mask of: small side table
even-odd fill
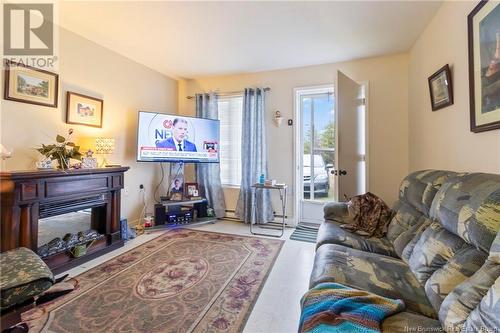
[[[257,190],[262,189],[260,190],[267,189],[274,190],[278,190],[280,197],[282,209],[282,215],[281,234],[279,235],[260,233],[253,232],[252,225],[254,224],[250,222],[250,231],[253,235],[257,235],[275,237],[282,237],[284,233],[285,227],[286,203],[287,205],[287,185],[285,184],[280,185],[268,186],[263,184],[257,183],[251,186],[254,190],[253,196],[254,196],[252,211],[255,214],[257,195]],[[258,222],[256,220],[256,225]]]

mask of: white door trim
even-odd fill
[[[369,181],[370,179],[370,161],[369,136],[370,132],[369,121],[370,115],[369,110],[370,100],[369,95],[370,97],[369,90],[369,83],[368,79],[363,81],[357,81],[357,83],[364,87],[365,109],[365,186],[366,192],[370,191]]]
[[[294,168],[294,205],[293,210],[295,218],[295,227],[299,223],[302,217],[301,197],[303,174],[302,176],[303,171],[300,167],[299,156],[302,160],[302,151],[303,141],[302,143],[300,132],[302,124],[302,115],[300,109],[300,91],[307,90],[308,94],[313,93],[316,88],[320,92],[332,88],[334,84],[322,84],[318,85],[298,87],[293,89],[294,103],[294,133],[293,137],[294,151],[294,160],[293,164]],[[305,221],[308,222],[318,222],[317,220]],[[334,98],[336,93],[334,90]]]

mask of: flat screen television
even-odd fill
[[[218,163],[220,158],[219,153],[220,121],[216,120],[158,113],[140,111],[138,117],[138,130],[137,161],[142,162],[174,162],[197,163]]]

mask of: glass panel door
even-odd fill
[[[307,201],[334,201],[334,184],[335,178],[331,172],[334,166],[335,150],[335,125],[334,100],[332,91],[331,92],[317,93],[305,94],[301,96],[302,124],[303,159],[302,163],[303,183],[303,199]]]

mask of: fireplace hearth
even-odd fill
[[[65,171],[53,170],[4,172],[0,173],[1,183],[1,252],[20,247],[26,247],[31,249],[39,255],[56,274],[124,245],[120,235],[119,221],[120,217],[120,193],[124,183],[124,174],[129,168],[124,166],[114,168],[85,169]],[[66,233],[43,244],[39,244],[38,234],[40,219],[54,217],[83,210],[90,210],[90,228]],[[78,245],[88,245],[86,254],[80,257],[72,255],[73,249]]]
[[[37,248],[37,254],[43,259],[53,255],[63,253],[68,251],[72,254],[72,249],[76,246],[80,245],[84,245],[86,246],[97,240],[106,237],[101,234],[99,234],[96,230],[90,229],[85,232],[81,231],[77,233],[67,233],[63,238],[57,237]]]

